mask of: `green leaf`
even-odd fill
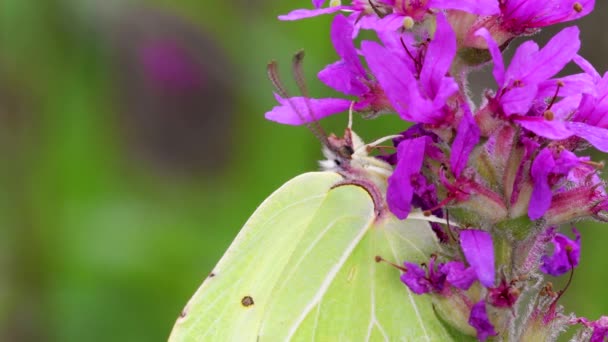
[[[395,340],[434,340],[449,341],[451,337],[436,317],[429,296],[415,296],[399,281],[399,271],[384,263],[374,262],[377,255],[399,264],[404,261],[421,262],[428,259],[429,255],[439,249],[435,236],[426,221],[410,219],[401,222],[389,214],[377,218],[372,199],[362,187],[351,185],[332,187],[342,179],[337,173],[317,172],[301,175],[286,183],[266,200],[251,217],[221,260],[190,301],[178,319],[170,338],[171,341],[252,341],[317,340],[321,341],[352,340],[390,341]]]

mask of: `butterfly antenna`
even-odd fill
[[[272,83],[274,87],[277,92],[282,98],[289,99],[290,97],[288,93],[283,85],[279,76],[278,70],[278,66],[277,61],[273,60],[268,63],[267,68],[267,74],[269,79]]]
[[[323,144],[327,145],[326,141],[326,137],[319,134],[318,132],[307,119],[300,111],[299,109],[294,103],[291,97],[283,84],[279,75],[278,68],[278,64],[274,59],[268,63],[267,68],[267,73],[268,77],[273,85],[279,96],[286,100],[291,108],[298,116],[302,122],[304,122],[306,127],[320,140]]]
[[[309,127],[313,133],[325,146],[329,146],[327,139],[327,135],[316,119],[313,111],[311,107],[309,97],[309,93],[305,81],[303,70],[304,50],[299,50],[294,56],[292,62],[292,69],[295,80],[298,87],[304,99],[308,112],[311,122]]]

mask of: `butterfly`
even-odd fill
[[[290,180],[269,196],[253,213],[223,256],[188,303],[177,320],[169,341],[280,341],[303,340],[311,341],[412,340],[451,341],[451,335],[436,317],[429,296],[414,296],[399,280],[398,270],[376,262],[377,255],[397,264],[403,261],[422,262],[440,248],[436,237],[429,226],[429,221],[443,222],[438,218],[413,212],[406,220],[399,220],[386,209],[383,193],[392,170],[391,165],[368,154],[368,150],[383,139],[366,145],[352,129],[352,110],[343,138],[324,135],[321,127],[313,119],[309,127],[322,143],[325,159],[319,163],[323,171],[305,173]],[[296,80],[302,92],[306,94],[301,75],[302,54],[298,53],[294,59],[293,67]],[[275,62],[268,65],[270,77],[283,98],[289,98],[280,83]]]

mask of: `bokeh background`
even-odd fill
[[[83,0],[2,0],[0,6],[0,341],[147,341],[166,340],[177,315],[258,204],[277,187],[295,175],[315,169],[320,155],[319,144],[305,128],[283,126],[265,121],[262,114],[274,105],[270,84],[265,77],[265,64],[271,59],[280,60],[287,80],[291,55],[299,48],[307,49],[306,69],[312,95],[332,95],[313,76],[325,65],[336,59],[328,38],[329,17],[286,23],[277,22],[276,15],[310,4],[305,0],[296,2],[235,0],[226,2],[205,0],[155,1]],[[594,319],[608,310],[605,282],[608,278],[608,224],[579,224],[583,237],[582,263],[564,300],[566,307]],[[582,53],[602,72],[608,67],[608,46],[605,17],[607,6],[600,2],[595,13],[579,23],[584,33]],[[403,124],[392,115],[369,122],[355,121],[355,129],[367,140],[403,129]],[[346,117],[341,116],[324,120],[326,129],[340,133],[346,124]],[[491,84],[479,73],[480,84]],[[546,42],[545,34],[534,38]]]

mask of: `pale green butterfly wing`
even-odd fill
[[[186,306],[177,321],[170,337],[171,341],[255,341],[263,313],[271,295],[271,290],[288,262],[290,256],[314,215],[326,197],[331,186],[343,179],[338,174],[327,172],[316,172],[301,175],[289,181],[276,191],[261,204],[245,225],[222,258]],[[246,307],[240,302],[248,295],[253,299],[254,304]]]
[[[425,221],[413,220],[399,221],[390,215],[377,221],[372,199],[363,188],[351,184],[331,189],[341,179],[339,175],[327,172],[304,174],[288,182],[267,199],[252,216],[213,271],[214,277],[207,279],[195,294],[176,323],[170,339],[174,341],[253,341],[314,340],[323,341],[346,340],[435,340],[448,341],[450,338],[435,316],[429,298],[414,296],[398,280],[399,272],[386,264],[377,264],[373,258],[378,255],[397,263],[408,260],[413,262],[427,260],[430,253],[437,251],[436,239]]]
[[[296,248],[285,272],[280,276],[263,319],[260,331],[260,341],[281,341],[285,340],[304,341],[396,341],[400,340],[413,341],[425,340],[438,341],[450,341],[450,336],[436,318],[429,297],[413,295],[399,280],[399,271],[383,263],[376,263],[374,259],[377,255],[399,264],[404,261],[421,262],[428,260],[430,253],[439,250],[434,234],[426,221],[409,219],[401,222],[392,215],[376,220],[371,199],[365,190],[356,186],[343,186],[332,190],[310,226],[308,232]],[[343,211],[349,214],[340,216],[335,214]]]

